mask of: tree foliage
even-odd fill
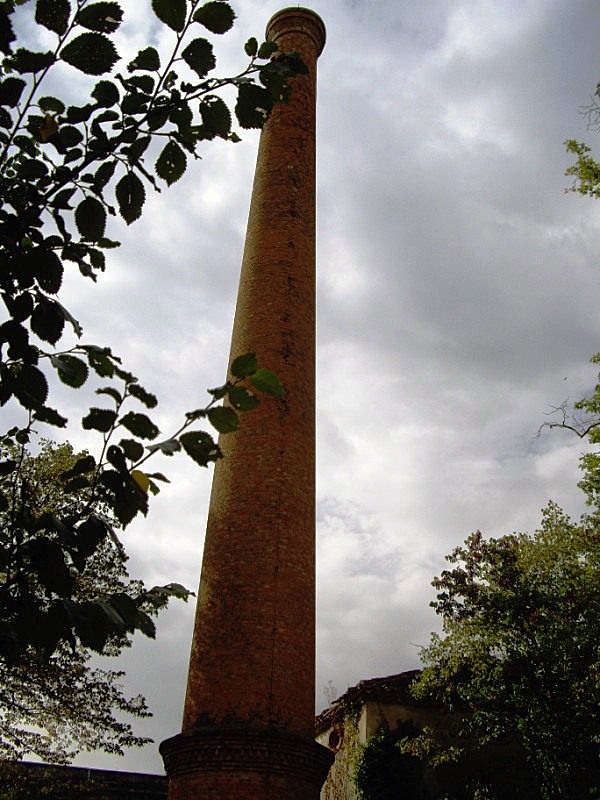
[[[597,511],[575,523],[552,502],[543,511],[540,529],[534,535],[514,534],[487,540],[475,532],[446,558],[452,566],[433,581],[438,597],[432,604],[443,621],[444,636],[433,635],[429,646],[421,652],[425,668],[413,687],[416,696],[433,698],[455,715],[454,743],[447,736],[425,733],[418,742],[422,752],[453,758],[467,745],[509,741],[522,751],[536,780],[540,798],[580,798],[598,792],[600,725],[600,541],[600,518]]]
[[[565,174],[573,179],[572,185],[566,190],[597,198],[600,197],[600,165],[592,155],[592,150],[588,145],[575,139],[570,139],[565,142],[566,151],[576,157],[576,161],[566,169]],[[598,84],[592,96],[590,104],[582,109],[582,113],[587,118],[588,127],[596,131],[600,130],[600,84]]]
[[[174,49],[166,58],[151,46],[142,49],[128,65],[126,73],[112,71],[118,55],[111,36],[118,28],[124,13],[117,2],[60,1],[37,0],[34,21],[56,37],[52,50],[40,52],[18,46],[12,23],[17,1],[9,0],[0,6],[0,27],[4,31],[0,111],[0,224],[1,292],[9,317],[0,327],[2,350],[0,404],[15,399],[35,421],[64,428],[67,419],[48,404],[50,370],[67,386],[82,387],[91,371],[102,378],[124,378],[119,362],[108,347],[79,344],[59,353],[54,349],[70,327],[78,339],[83,331],[75,316],[58,300],[66,265],[72,263],[92,281],[105,269],[106,252],[120,244],[106,235],[109,218],[118,215],[129,225],[141,216],[148,187],[159,190],[161,180],[168,186],[181,178],[190,158],[197,158],[202,145],[215,138],[238,141],[229,109],[219,93],[225,86],[236,89],[235,115],[241,128],[260,127],[276,101],[288,98],[288,79],[304,67],[294,53],[273,57],[274,44],[247,42],[250,61],[237,77],[208,77],[216,65],[212,43],[199,32],[224,33],[236,16],[228,3],[191,0],[153,0],[152,8],[159,20],[173,31]],[[73,106],[57,97],[42,94],[42,86],[55,66],[62,64],[101,78],[91,86],[88,100]],[[152,155],[151,142],[162,142],[158,156]]]
[[[2,581],[3,605],[10,607],[18,596],[22,612],[15,618],[22,620],[24,608],[31,628],[23,637],[19,658],[0,660],[0,757],[17,758],[31,755],[62,764],[82,749],[122,753],[124,747],[144,744],[147,740],[133,735],[130,724],[121,720],[124,713],[138,717],[149,716],[143,697],[125,698],[120,683],[123,673],[91,666],[90,649],[112,657],[129,645],[134,628],[154,636],[153,617],[172,593],[187,599],[187,591],[178,586],[147,589],[141,581],[130,581],[126,567],[127,556],[118,536],[119,525],[108,503],[96,502],[95,517],[103,525],[70,542],[70,559],[61,560],[59,569],[52,562],[63,558],[58,527],[41,535],[26,526],[16,527],[8,510],[0,513],[0,577]],[[69,444],[57,445],[44,441],[36,457],[15,448],[7,455],[19,455],[22,460],[16,494],[16,518],[26,513],[41,519],[45,515],[64,520],[80,516],[90,497],[90,487],[71,488],[65,475],[88,454],[75,454]],[[52,621],[62,613],[71,620],[70,642],[62,639],[60,626]],[[12,562],[9,573],[23,586],[20,597],[10,590],[5,569]],[[69,582],[70,599],[57,600],[56,581]],[[87,646],[77,648],[76,635]],[[51,557],[37,560],[40,552]],[[5,484],[11,476],[0,479]]]
[[[95,696],[98,677],[88,666],[88,651],[116,654],[135,630],[154,636],[152,616],[171,596],[186,597],[188,592],[175,583],[147,591],[139,584],[121,583],[125,555],[115,531],[148,511],[149,498],[167,479],[161,471],[148,469],[148,459],[182,452],[204,467],[222,456],[208,425],[222,434],[236,430],[240,414],[257,406],[261,394],[279,396],[283,390],[276,376],[258,364],[254,353],[238,355],[226,383],[209,391],[209,401],[186,413],[176,431],[163,437],[150,415],[158,403],[106,344],[85,343],[78,315],[63,296],[64,270],[77,268],[83,277],[96,281],[118,241],[111,236],[119,217],[127,226],[141,217],[148,192],[177,182],[211,139],[239,141],[233,119],[241,129],[261,126],[275,103],[289,97],[289,78],[305,69],[296,53],[274,53],[274,44],[250,39],[245,46],[245,67],[234,77],[218,77],[212,37],[229,31],[235,20],[233,8],[222,0],[151,0],[149,10],[171,34],[172,49],[165,53],[148,44],[127,65],[121,63],[113,37],[124,17],[124,8],[112,0],[3,0],[0,9],[0,285],[6,314],[0,328],[0,403],[21,419],[0,437],[0,668],[5,687],[14,688],[27,678],[31,690],[26,703],[7,712],[14,753],[33,749],[15,721],[27,708],[48,731],[44,709],[52,706],[42,684],[51,674],[59,694],[59,674],[80,675],[80,696]],[[68,458],[63,451],[46,446],[36,460],[32,455],[40,426],[65,429],[68,419],[50,397],[53,384],[78,389],[93,379],[99,403],[82,414],[81,425],[98,440],[97,452]],[[63,743],[50,734],[37,751],[66,759],[73,741],[120,750],[131,733],[90,714],[88,727],[81,718]],[[121,697],[117,673],[103,673],[99,679],[107,693],[99,706],[145,714],[143,703]],[[54,91],[70,68],[89,78],[89,95],[76,104]],[[38,469],[52,472],[52,501],[41,501],[38,487],[49,482],[31,476]],[[232,114],[221,92],[232,89],[236,98]],[[112,740],[94,737],[92,727],[114,732]]]

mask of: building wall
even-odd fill
[[[434,727],[449,725],[449,719],[446,714],[430,707],[372,700],[366,700],[353,711],[331,716],[331,723],[327,728],[323,727],[317,738],[319,742],[335,752],[335,759],[320,793],[320,800],[361,800],[354,786],[353,777],[365,744],[380,731],[382,723],[393,733],[401,723],[411,721],[419,730],[428,724]],[[466,786],[480,780],[492,782],[497,797],[506,800],[536,797],[534,784],[515,795],[515,784],[521,787],[527,787],[530,774],[522,753],[510,742],[490,743],[483,748],[469,751],[457,762],[434,768],[424,765],[416,783],[418,798],[462,797]],[[397,771],[393,781],[399,780]]]
[[[348,713],[341,719],[335,722],[326,730],[319,734],[317,741],[335,751],[335,759],[321,791],[320,800],[360,800],[352,779],[363,745],[385,725],[392,731],[397,729],[400,723],[411,721],[419,728],[430,724],[439,719],[439,712],[431,708],[410,706],[397,703],[386,703],[370,700],[363,703],[355,713]],[[432,770],[424,768],[424,786],[435,787],[435,778]]]
[[[42,764],[30,762],[0,762],[0,799],[5,800],[31,800],[41,798],[48,800],[117,800],[166,800],[167,794],[166,776],[158,775]]]
[[[357,758],[360,754],[361,745],[364,741],[364,734],[359,733],[366,730],[366,715],[363,708],[358,719],[347,716],[319,735],[317,741],[335,752],[335,758],[321,791],[320,800],[358,800],[358,796],[351,779]]]

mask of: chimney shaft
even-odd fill
[[[182,733],[160,746],[170,780],[169,800],[182,800],[200,796],[205,800],[307,800],[317,798],[331,759],[329,751],[314,742],[315,586],[315,133],[316,61],[325,43],[325,28],[319,17],[307,9],[291,8],[278,12],[267,25],[267,38],[277,43],[281,52],[299,51],[309,73],[294,78],[290,103],[277,105],[261,133],[231,345],[230,360],[249,351],[256,352],[260,366],[273,370],[285,386],[284,398],[263,400],[259,408],[242,418],[239,430],[219,441],[225,457],[215,467],[190,661]]]

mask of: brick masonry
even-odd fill
[[[212,489],[181,737],[164,742],[161,750],[170,779],[170,800],[201,796],[206,799],[316,798],[329,761],[329,752],[314,744],[315,587],[315,128],[316,62],[325,42],[324,24],[314,12],[294,7],[275,14],[267,28],[267,38],[277,42],[281,51],[299,51],[310,73],[294,79],[290,103],[277,105],[261,134],[231,346],[231,359],[250,351],[257,353],[259,365],[275,371],[286,389],[283,399],[265,399],[257,410],[244,416],[239,430],[220,439],[224,457],[216,466]],[[262,736],[261,747],[248,746],[235,767],[228,761],[226,739],[232,733],[253,742]],[[303,776],[285,765],[290,736],[302,752]],[[214,753],[212,760],[205,757],[206,749]]]

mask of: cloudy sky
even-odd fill
[[[419,650],[438,623],[431,609],[431,579],[444,565],[444,555],[477,528],[490,536],[537,527],[541,508],[551,497],[576,516],[583,508],[576,485],[581,442],[559,431],[535,436],[551,406],[581,397],[596,381],[589,357],[600,348],[600,203],[567,193],[565,138],[597,139],[580,114],[600,78],[600,12],[596,0],[315,0],[312,6],[325,20],[329,39],[319,63],[318,142],[318,707],[360,680],[419,666]],[[141,221],[126,230],[112,230],[123,242],[97,287],[74,275],[67,288],[89,341],[112,345],[145,386],[160,396],[160,429],[168,435],[182,413],[205,402],[205,388],[223,381],[258,137],[245,133],[242,144],[209,143],[204,156],[177,185],[150,200]],[[125,534],[133,572],[151,584],[177,581],[193,588],[197,586],[211,474],[180,459],[160,466],[174,481],[155,502],[150,516]],[[179,603],[161,618],[157,642],[139,639],[124,658],[131,693],[144,692],[156,716],[140,728],[159,741],[179,731],[193,608]],[[223,73],[243,63],[242,44],[251,34],[261,38],[266,22],[284,4],[266,0],[234,2],[239,19],[218,50]],[[126,17],[118,46],[125,57],[160,36],[146,2],[123,0]],[[162,771],[161,761],[153,745],[120,761],[97,755],[82,755],[79,764]],[[81,397],[66,396],[76,420]]]

